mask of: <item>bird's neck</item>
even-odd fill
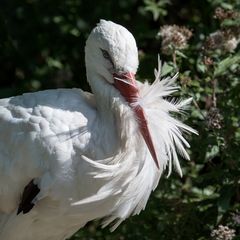
[[[127,103],[125,102],[120,94],[111,84],[107,83],[105,79],[101,79],[101,76],[96,75],[91,72],[87,74],[88,80],[95,98],[96,105],[97,109],[99,126],[101,126],[101,129],[98,129],[98,137],[102,138],[102,143],[105,145],[101,147],[104,149],[104,154],[110,156],[114,154],[118,151],[122,144],[122,142],[126,142],[126,138],[128,138],[130,129],[129,128],[131,124],[127,123],[133,119],[127,117],[131,112]]]
[[[107,83],[106,82],[103,78],[102,80],[101,77],[97,75],[92,74],[88,74],[88,80],[90,84],[96,102],[96,106],[98,111],[98,113],[101,118],[106,118],[105,120],[112,118],[111,110],[114,92],[113,94],[113,87]]]

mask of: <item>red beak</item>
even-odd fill
[[[114,85],[116,89],[118,89],[121,94],[129,104],[132,108],[136,115],[137,121],[138,122],[140,131],[143,137],[155,163],[158,169],[159,169],[159,165],[157,157],[153,143],[149,130],[147,121],[145,116],[144,111],[140,105],[136,105],[133,103],[136,103],[139,97],[139,91],[136,83],[135,76],[133,73],[127,72],[129,73],[113,74],[114,80]]]

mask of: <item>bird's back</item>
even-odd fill
[[[77,89],[61,89],[57,90],[50,90],[34,93],[30,93],[15,97],[0,100],[0,239],[9,240],[28,240],[32,239],[41,240],[54,239],[59,240],[64,239],[72,234],[81,226],[81,222],[74,219],[65,217],[66,210],[64,205],[70,196],[79,200],[79,193],[75,182],[78,178],[75,175],[74,169],[78,163],[81,167],[81,154],[87,154],[89,150],[88,146],[91,136],[90,130],[96,119],[96,111],[92,95]],[[41,190],[34,202],[38,201],[38,205],[26,214],[17,214],[18,207],[25,188],[33,179]],[[70,206],[68,202],[66,206]]]
[[[80,90],[75,89],[73,90],[62,89],[58,90],[49,90],[35,93],[23,94],[25,95],[0,100],[0,213],[9,213],[15,210],[19,203],[22,192],[24,188],[30,180],[40,177],[48,172],[53,175],[65,164],[71,164],[72,156],[77,145],[77,151],[87,151],[87,145],[90,135],[88,128],[94,121],[96,112],[90,95],[86,94]]]

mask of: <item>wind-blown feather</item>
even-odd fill
[[[106,182],[98,193],[87,200],[83,200],[73,203],[75,213],[77,212],[77,208],[92,202],[106,201],[110,198],[112,194],[117,196],[117,200],[109,215],[104,217],[103,226],[113,223],[112,230],[114,230],[121,222],[132,214],[139,214],[145,207],[151,191],[155,189],[163,172],[168,165],[168,177],[172,171],[172,166],[174,166],[177,172],[182,176],[182,172],[178,158],[177,152],[184,158],[189,159],[189,155],[185,149],[190,146],[181,133],[186,132],[196,133],[195,130],[176,119],[171,116],[172,113],[183,113],[184,109],[191,101],[191,99],[176,101],[169,100],[169,96],[179,88],[176,84],[177,74],[171,78],[169,77],[161,80],[161,63],[159,58],[158,70],[155,70],[155,81],[150,85],[147,81],[142,85],[139,81],[140,91],[140,97],[138,101],[134,103],[135,106],[140,105],[144,109],[158,157],[160,169],[158,170],[155,165],[147,148],[146,148],[140,135],[136,134],[137,122],[134,122],[129,109],[120,113],[121,117],[122,139],[123,144],[118,154],[111,158],[98,160],[83,158],[96,170],[91,173],[96,178],[103,178]],[[131,146],[138,146],[137,150],[133,150]],[[119,104],[117,98],[115,104]],[[127,136],[133,136],[128,139]]]

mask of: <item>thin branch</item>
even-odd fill
[[[193,101],[194,106],[198,109],[200,113],[204,120],[205,119],[206,119],[199,106],[195,99],[191,100]]]
[[[213,87],[212,91],[212,95],[213,107],[216,108],[217,106],[216,90],[217,83],[217,79],[213,79],[212,82],[212,89]]]

